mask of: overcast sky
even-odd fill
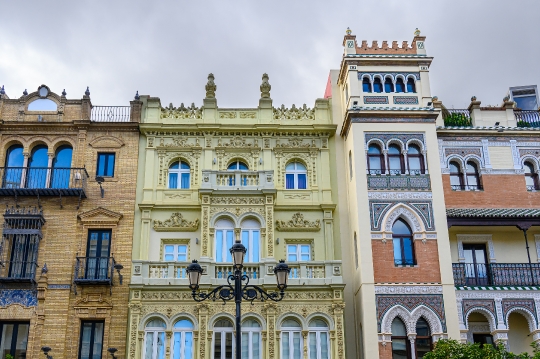
[[[59,94],[65,87],[69,98],[80,98],[89,85],[93,105],[127,105],[136,92],[160,97],[163,105],[195,102],[198,107],[202,104],[207,74],[212,71],[216,77],[218,107],[256,107],[260,96],[259,87],[263,72],[269,73],[274,106],[307,103],[311,108],[316,98],[323,96],[329,70],[339,68],[344,32],[349,25],[359,41],[412,41],[414,29],[418,27],[426,37],[427,55],[435,57],[431,69],[431,89],[447,107],[465,108],[474,94],[485,105],[499,104],[510,86],[540,84],[540,0],[534,0],[421,0],[380,0],[374,1],[316,0],[260,1],[256,0],[154,1],[1,1],[0,6],[0,81],[10,98],[18,98],[25,88],[32,93],[42,82]]]

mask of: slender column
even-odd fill
[[[383,150],[384,160],[384,167],[385,169],[384,174],[389,174],[389,170],[388,155],[387,150]]]
[[[428,164],[427,160],[426,151],[424,150],[422,150],[423,162],[424,162],[425,174],[428,174],[429,172],[428,168]]]
[[[23,168],[21,172],[21,177],[20,188],[24,188],[26,183],[27,168],[28,164],[29,156],[30,155],[28,152],[24,152],[23,154],[24,158],[23,163]]]
[[[408,155],[406,150],[403,150],[402,153],[404,162],[405,174],[409,174],[409,168],[408,159]]]
[[[409,333],[408,338],[410,342],[411,352],[411,359],[416,359],[415,341],[416,335],[417,334],[410,334]]]
[[[51,177],[52,165],[54,157],[54,153],[48,153],[48,161],[46,179],[46,183],[45,187],[48,188],[51,186]]]

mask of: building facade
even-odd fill
[[[192,259],[198,259],[204,270],[201,288],[205,293],[218,285],[225,284],[232,271],[232,260],[228,251],[234,241],[241,241],[248,249],[244,271],[250,282],[270,291],[277,290],[273,270],[279,259],[285,259],[292,270],[285,298],[282,302],[244,302],[242,309],[242,356],[249,359],[306,358],[345,358],[343,314],[344,307],[339,222],[335,211],[337,199],[333,140],[336,126],[331,122],[329,100],[317,99],[314,107],[273,107],[267,74],[263,75],[259,107],[238,109],[217,107],[215,78],[210,73],[202,106],[162,106],[159,98],[143,96],[138,178],[129,309],[128,357],[132,359],[231,358],[235,350],[233,328],[235,307],[233,302],[195,302],[187,285],[186,268]]]
[[[5,208],[3,215],[3,230],[0,248],[0,355],[4,358],[43,358],[42,347],[51,347],[50,354],[56,358],[86,358],[107,357],[107,348],[116,348],[122,356],[125,351],[129,275],[130,271],[138,139],[138,125],[141,103],[136,100],[130,106],[112,107],[92,106],[89,89],[81,99],[68,99],[64,90],[60,96],[44,85],[30,94],[25,90],[21,97],[10,100],[3,87],[0,96],[0,155],[4,164],[1,170],[0,198]]]

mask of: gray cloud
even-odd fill
[[[212,71],[216,77],[218,105],[222,107],[255,107],[257,103],[262,72],[269,73],[274,105],[312,103],[323,95],[329,71],[340,66],[344,31],[348,25],[359,40],[411,41],[416,26],[426,35],[427,54],[435,57],[431,70],[431,89],[448,107],[465,108],[474,94],[486,105],[500,103],[509,86],[540,84],[540,21],[540,1],[523,0],[510,3],[499,0],[379,1],[339,0],[283,1],[263,2],[243,0],[210,0],[202,2],[158,1],[2,2],[0,9],[0,85],[4,84],[11,99],[20,96],[25,88],[32,92],[43,82],[59,93],[65,88],[69,97],[81,97],[87,85],[91,87],[92,103],[124,105],[133,98],[135,91],[160,97],[163,104],[195,103],[201,106],[207,74]]]

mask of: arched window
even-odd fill
[[[392,330],[392,335],[391,339],[392,343],[392,359],[410,359],[411,357],[410,345],[408,343],[407,333],[406,328],[403,322],[400,318],[397,317],[393,320],[391,328]]]
[[[371,93],[372,92],[370,79],[368,77],[364,77],[362,81],[363,92],[367,93]]]
[[[476,163],[472,161],[468,161],[466,164],[466,171],[467,189],[472,190],[478,190],[482,189],[481,187],[478,168]]]
[[[70,174],[71,165],[72,157],[72,147],[68,145],[61,145],[56,151],[55,157],[53,161],[53,169],[51,179],[51,188],[69,188]]]
[[[451,188],[454,190],[462,190],[464,189],[464,185],[463,174],[462,174],[460,165],[455,161],[451,161],[449,164],[450,176],[450,180]]]
[[[409,174],[425,174],[425,167],[423,154],[421,153],[420,148],[416,145],[409,145],[407,153],[408,160]]]
[[[385,92],[388,93],[394,92],[394,86],[391,78],[387,77],[385,80],[384,86],[385,88]]]
[[[193,359],[193,331],[194,327],[191,321],[185,319],[181,319],[174,324],[173,329],[173,336],[171,340],[171,346],[170,350],[172,354],[172,359]]]
[[[57,111],[57,104],[53,101],[49,99],[36,99],[28,105],[28,111]]]
[[[424,357],[424,355],[432,350],[432,341],[430,329],[428,324],[426,320],[421,317],[416,324],[416,338],[415,340],[416,358],[420,359]]]
[[[241,235],[242,244],[246,247],[247,251],[245,257],[245,262],[250,262],[252,263],[259,262],[260,258],[260,224],[255,220],[249,219],[243,221],[241,225],[242,230]]]
[[[45,188],[46,184],[48,168],[48,161],[47,146],[43,145],[39,145],[33,148],[29,161],[26,186],[28,188]]]
[[[305,166],[299,162],[292,162],[287,165],[285,170],[286,174],[285,173],[286,179],[286,189],[307,189],[307,171]]]
[[[234,240],[234,224],[230,221],[225,219],[221,219],[216,222],[215,227],[216,258],[216,262],[221,262],[232,263],[232,257],[229,251],[233,244]],[[225,272],[223,277],[226,278]]]
[[[396,91],[397,93],[401,93],[405,92],[405,85],[402,78],[398,78],[396,81]]]
[[[301,333],[302,329],[300,324],[297,320],[293,319],[287,319],[282,323],[281,334],[281,350],[282,348],[281,358],[286,359],[302,359],[302,354],[303,342]]]
[[[214,340],[214,352],[212,358],[215,359],[232,359],[234,351],[233,328],[233,324],[230,320],[226,319],[221,319],[216,322],[214,326],[214,334],[213,332]]]
[[[524,170],[526,183],[526,187],[528,191],[538,190],[539,188],[538,174],[534,170],[534,166],[531,162],[527,161],[525,161],[523,166]]]
[[[397,219],[392,228],[393,243],[394,255],[394,259],[395,265],[415,265],[412,231],[406,222],[401,219]]]
[[[2,188],[20,188],[24,163],[23,146],[18,144],[10,146],[7,152],[5,164],[5,174],[3,179]]]
[[[262,359],[261,331],[261,325],[256,321],[252,319],[246,319],[242,324],[242,339],[241,355],[243,359]]]
[[[227,170],[233,170],[231,171],[238,170],[248,170],[248,166],[243,162],[238,160],[229,164]]]
[[[373,86],[373,91],[376,93],[382,93],[383,91],[381,80],[381,79],[377,77],[374,79]]]
[[[330,359],[329,350],[329,330],[328,326],[324,320],[318,319],[314,319],[309,323],[308,344],[308,357],[311,359]]]
[[[393,144],[388,147],[388,165],[390,174],[400,174],[404,173],[404,159],[400,149],[397,145]]]
[[[144,354],[144,359],[165,359],[165,331],[166,325],[164,321],[158,318],[150,320],[146,325],[145,330],[145,336],[143,352]]]
[[[416,87],[414,79],[410,78],[408,78],[407,83],[407,92],[412,93],[416,93]]]
[[[381,148],[377,145],[371,144],[368,148],[368,168],[369,174],[380,174],[384,173],[384,156],[382,153]]]
[[[169,183],[168,188],[173,189],[190,189],[190,168],[189,164],[183,161],[177,161],[172,164],[169,168]],[[180,176],[180,181],[177,180]]]

